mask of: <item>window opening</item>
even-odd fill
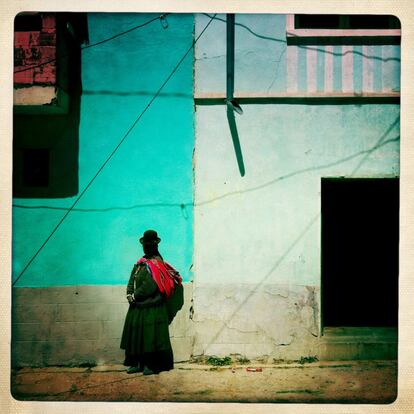
[[[20,32],[41,31],[42,27],[42,18],[40,14],[20,14],[15,17],[15,22],[14,31]]]
[[[49,149],[25,149],[23,153],[23,185],[26,187],[48,187],[49,183]]]
[[[388,15],[327,15],[317,14],[313,15],[301,14],[297,14],[295,17],[295,29],[374,29],[400,29],[401,27],[400,22],[397,17]]]

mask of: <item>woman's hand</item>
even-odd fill
[[[128,294],[127,297],[127,301],[128,299],[129,304],[134,303],[134,298],[132,294]]]

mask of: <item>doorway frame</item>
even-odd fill
[[[322,182],[325,180],[335,181],[356,180],[366,180],[391,179],[399,180],[398,181],[399,190],[401,185],[400,175],[392,174],[381,174],[383,175],[359,176],[346,176],[342,175],[328,176],[321,176],[319,184],[320,204],[320,255],[320,296],[319,300],[320,306],[320,335],[322,338],[325,334],[325,328],[331,328],[330,326],[324,324],[324,304],[323,300],[324,288],[322,263],[323,265],[323,251],[322,240],[323,230],[322,207]],[[401,192],[399,191],[399,221],[398,225],[400,232],[401,218],[401,211],[400,207],[401,203]],[[398,331],[399,319],[398,317],[397,329]],[[400,253],[399,251],[398,263],[400,259]],[[398,295],[399,293],[399,283],[398,284]],[[367,328],[374,329],[373,327],[365,327]],[[397,281],[399,282],[399,273]],[[342,328],[350,328],[345,326]]]

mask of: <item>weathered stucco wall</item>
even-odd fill
[[[236,354],[249,358],[299,359],[303,355],[319,355],[319,316],[318,304],[319,290],[314,287],[283,284],[259,283],[249,283],[231,284],[223,282],[206,285],[197,284],[194,293],[194,326],[195,332],[194,355],[218,355],[222,356]]]
[[[366,332],[363,328],[357,332],[353,329],[351,342],[345,330],[336,331],[326,339],[317,337],[315,301],[319,291],[311,288],[289,288],[285,286],[264,285],[258,288],[246,284],[242,286],[213,286],[193,292],[193,283],[185,283],[184,288],[185,303],[169,328],[175,362],[186,361],[199,354],[247,356],[251,358],[259,356],[260,360],[272,363],[274,359],[298,359],[302,356],[316,355],[321,359],[396,359],[396,332],[379,330]],[[124,353],[119,347],[124,321],[128,306],[124,298],[125,287],[120,285],[92,286],[81,285],[41,288],[17,288],[13,289],[12,363],[13,367],[67,365],[90,365],[123,364]],[[208,298],[213,296],[217,297],[216,305],[220,305],[220,313]],[[251,317],[251,308],[261,320]],[[279,318],[275,318],[269,310],[277,311]],[[286,306],[288,294],[290,299],[290,305]],[[280,325],[281,317],[286,323]],[[197,301],[197,312],[193,312]]]
[[[196,47],[195,94],[207,99],[196,107],[194,287],[195,354],[216,354],[243,353],[250,357],[269,355],[276,357],[299,358],[304,355],[320,355],[318,337],[321,333],[321,271],[320,267],[321,257],[321,177],[394,177],[399,175],[399,104],[354,103],[350,100],[343,104],[326,101],[322,104],[309,104],[304,100],[288,103],[268,101],[242,104],[244,114],[235,116],[246,174],[240,177],[224,104],[205,105],[210,94],[225,93],[225,23],[216,20]],[[289,56],[286,43],[279,39],[284,36],[284,16],[236,16],[235,92],[237,96],[263,96],[271,90],[275,92],[288,90]],[[196,34],[206,24],[207,16],[196,18]],[[354,79],[363,78],[363,72],[354,71]],[[340,89],[342,78],[335,74]],[[308,90],[305,77],[304,91]]]
[[[297,359],[315,355],[321,358],[351,357],[349,352],[329,351],[321,337],[320,198],[321,177],[394,177],[399,175],[399,104],[356,102],[312,104],[305,101],[243,103],[243,116],[235,115],[246,174],[240,177],[224,104],[205,105],[195,100],[195,155],[192,161],[194,142],[192,86],[192,66],[189,58],[113,160],[15,288],[13,306],[13,357],[16,365],[49,365],[87,362],[104,363],[122,361],[119,340],[126,309],[124,290],[132,262],[140,253],[136,238],[150,225],[160,232],[162,253],[189,281],[194,271],[194,284],[186,284],[186,304],[171,329],[175,360],[186,360],[192,356],[241,354],[249,358],[261,357]],[[105,47],[85,51],[83,58],[83,89],[80,133],[79,188],[83,188],[111,149],[173,67],[179,49],[184,52],[191,42],[192,16],[170,16],[168,29],[162,29],[159,22]],[[295,80],[297,90],[309,91],[308,71],[302,67],[309,54],[297,51],[298,62],[292,79],[292,59],[285,40],[285,15],[236,16],[235,94],[251,96],[287,92]],[[39,208],[39,200],[25,199],[25,208],[14,209],[13,268],[15,277],[74,199],[41,200],[49,208]],[[226,93],[225,22],[216,19],[195,45],[195,97]],[[111,26],[121,31],[147,19],[149,15],[90,15],[90,43],[108,36]],[[373,88],[383,93],[384,75],[397,89],[399,48],[387,47],[379,56],[389,53],[394,70],[375,64],[370,68]],[[331,80],[340,94],[342,87],[341,61]],[[364,65],[354,64],[354,85],[361,85]],[[208,16],[197,15],[195,34],[199,34],[208,22]],[[384,355],[392,355],[395,343],[383,345]],[[323,92],[322,71],[315,75]],[[359,344],[355,345],[355,355],[364,355]]]
[[[236,118],[246,172],[244,178],[239,175],[224,106],[198,106],[196,117],[196,169],[195,173],[196,235],[195,270],[197,274],[197,284],[226,283],[256,283],[264,279],[268,283],[286,283],[316,286],[319,282],[320,186],[321,177],[374,177],[399,176],[399,105],[244,105],[244,115]]]

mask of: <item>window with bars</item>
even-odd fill
[[[312,15],[302,14],[296,14],[294,17],[294,29],[330,29],[335,30],[342,29],[346,29],[350,30],[355,29],[369,29],[367,30],[382,29],[386,30],[393,29],[401,29],[401,25],[399,20],[397,17],[389,15],[340,15],[316,14]]]
[[[288,44],[380,44],[400,44],[401,26],[400,20],[396,16],[388,15],[344,15],[322,14],[294,14],[288,15],[286,32]]]

